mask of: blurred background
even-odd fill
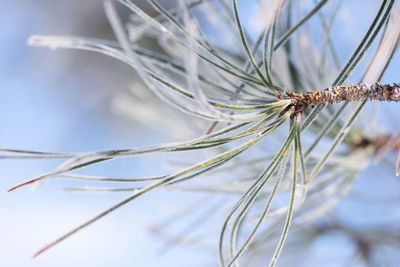
[[[121,105],[127,105],[124,93],[133,86],[144,89],[134,71],[129,67],[113,59],[87,52],[28,47],[26,43],[29,36],[36,34],[63,35],[76,35],[96,38],[115,39],[104,14],[102,1],[95,0],[77,1],[23,0],[15,1],[7,0],[2,2],[0,13],[0,77],[2,84],[0,91],[1,104],[0,121],[0,147],[32,150],[84,152],[116,148],[139,147],[175,140],[176,135],[168,130],[162,131],[153,124],[146,124],[139,120],[140,114],[126,111]],[[182,196],[166,192],[159,192],[144,196],[133,203],[115,212],[35,259],[30,258],[38,249],[71,228],[80,224],[121,199],[125,198],[127,194],[95,194],[61,193],[60,189],[73,185],[71,181],[57,180],[46,184],[34,191],[27,187],[8,194],[0,194],[0,266],[128,266],[216,266],[216,248],[199,249],[176,246],[165,251],[166,240],[156,235],[149,234],[150,227],[171,212],[171,205],[182,200]],[[400,232],[384,232],[400,220],[400,180],[394,177],[393,161],[386,160],[365,170],[355,183],[352,193],[309,231],[320,234],[314,241],[306,255],[302,255],[302,266],[346,266],[355,257],[369,256],[390,266],[400,265]],[[348,1],[340,14],[343,18],[334,26],[336,31],[343,31],[340,39],[336,41],[343,63],[365,31],[378,6],[377,1]],[[0,188],[3,192],[18,183],[55,168],[61,162],[56,160],[7,160],[0,160],[1,180]],[[108,176],[139,176],[154,171],[154,163],[163,168],[162,157],[155,157],[129,159],[98,165],[87,173]],[[387,114],[378,121],[394,133],[399,130],[398,116],[400,109],[394,105],[387,105]],[[399,82],[400,59],[397,52],[382,82]],[[250,25],[252,15],[255,11],[248,5],[243,11],[244,21]],[[184,122],[171,116],[167,123],[171,128],[183,126]],[[129,10],[118,5],[122,18],[128,18]],[[166,114],[173,114],[173,109],[163,106],[159,108]],[[139,5],[153,15],[152,10],[144,3],[139,1]],[[190,201],[195,202],[200,197],[184,195]],[[181,131],[179,138],[184,139],[192,135]],[[383,245],[372,251],[373,241]],[[362,14],[353,14],[361,5],[363,9]],[[154,119],[162,115],[155,110]],[[174,5],[168,1],[166,7]],[[361,263],[353,266],[366,266]]]

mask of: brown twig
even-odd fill
[[[280,115],[281,116],[287,112],[290,112],[293,117],[296,113],[301,113],[310,106],[313,107],[322,104],[330,104],[345,101],[375,100],[382,101],[393,101],[400,102],[400,85],[395,83],[393,85],[387,84],[381,84],[379,82],[370,84],[350,85],[334,86],[321,90],[317,90],[303,94],[290,91],[286,92],[286,96],[283,96],[280,92],[276,93],[278,100],[291,100],[291,104],[282,111]]]

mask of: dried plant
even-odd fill
[[[270,256],[269,266],[275,266],[291,227],[298,229],[323,214],[336,204],[340,198],[348,192],[359,171],[366,167],[374,153],[357,141],[364,137],[362,128],[351,128],[369,100],[400,101],[400,89],[398,84],[384,85],[379,82],[397,47],[399,38],[400,7],[394,7],[394,0],[383,0],[368,30],[342,68],[332,41],[331,28],[341,7],[341,2],[321,0],[311,8],[301,8],[298,1],[272,0],[261,3],[260,10],[265,10],[265,20],[261,16],[255,21],[264,23],[255,39],[242,25],[237,0],[231,0],[232,6],[224,0],[178,1],[176,9],[167,10],[155,0],[148,1],[159,14],[156,18],[151,17],[129,0],[118,1],[135,14],[125,28],[111,0],[104,0],[104,7],[118,42],[67,36],[34,36],[29,39],[30,45],[93,51],[113,57],[133,67],[146,85],[161,99],[175,107],[177,118],[181,112],[209,122],[208,128],[195,139],[141,148],[80,153],[62,153],[5,149],[1,149],[2,157],[62,158],[66,160],[58,168],[14,187],[10,191],[28,184],[38,184],[58,177],[98,182],[115,182],[127,186],[111,188],[73,188],[69,191],[100,192],[133,191],[130,196],[52,242],[36,253],[38,255],[127,203],[162,186],[210,193],[209,199],[225,196],[228,204],[235,200],[219,230],[219,261],[221,266],[237,266],[241,263],[250,262],[256,255]],[[149,177],[121,178],[89,176],[74,172],[90,165],[149,153],[174,152],[185,153],[189,151],[204,152],[207,158],[162,175]],[[380,42],[356,85],[343,85],[354,72],[379,36]],[[208,217],[226,209],[222,204],[205,213]],[[149,49],[142,40],[157,42],[159,49]],[[192,188],[184,185],[194,178],[198,178]],[[396,142],[387,142],[386,150],[396,147]],[[320,32],[310,30],[310,25],[320,25]],[[204,31],[200,24],[207,24],[212,30]],[[324,42],[319,46],[313,43],[316,38]],[[331,12],[323,9],[329,4]],[[221,178],[221,171],[228,175]]]

